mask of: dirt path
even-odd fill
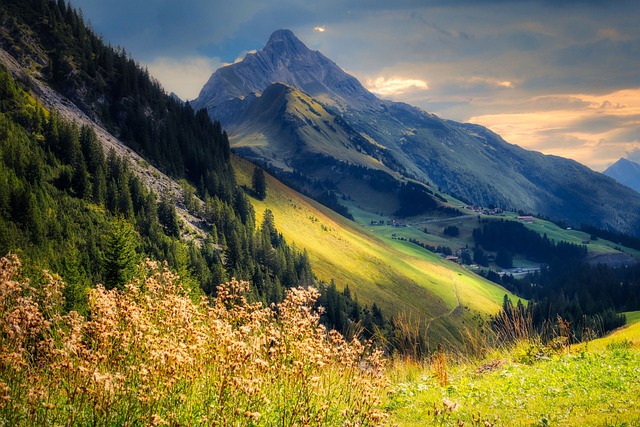
[[[447,222],[460,220],[472,218],[474,218],[478,215],[472,214],[464,214],[466,215],[455,216],[457,217],[444,218],[434,219],[416,222],[411,225],[415,226],[430,223]]]
[[[428,328],[431,323],[436,320],[452,315],[456,309],[458,309],[461,305],[458,289],[457,278],[454,274],[453,278],[454,294],[454,295],[456,299],[456,305],[450,310],[446,312],[436,316],[428,320],[427,327]]]

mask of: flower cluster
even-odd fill
[[[380,400],[386,384],[382,354],[356,339],[347,342],[338,332],[326,330],[319,322],[319,314],[312,308],[319,294],[315,289],[290,289],[283,303],[269,307],[247,301],[248,283],[234,280],[219,286],[215,299],[194,301],[166,265],[148,261],[141,267],[141,277],[121,290],[108,290],[98,285],[89,294],[89,311],[86,319],[75,312],[63,313],[62,284],[58,277],[45,272],[42,286],[32,287],[27,279],[19,280],[20,262],[14,255],[0,260],[0,425],[247,425],[319,426],[340,425],[355,426],[382,425],[387,421]]]

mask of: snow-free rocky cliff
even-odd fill
[[[332,61],[319,52],[308,49],[290,30],[282,29],[274,32],[262,50],[254,53],[250,53],[240,62],[220,68],[215,72],[204,86],[194,104],[195,108],[213,107],[231,99],[244,97],[252,93],[262,93],[266,87],[273,83],[282,82],[299,89],[313,96],[322,98],[326,102],[332,99],[335,103],[361,107],[373,103],[379,103],[378,99],[363,87],[358,80],[346,73]]]

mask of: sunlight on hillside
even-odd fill
[[[461,341],[461,335],[452,332],[451,325],[461,326],[476,313],[487,315],[497,312],[507,291],[451,263],[446,263],[439,257],[406,242],[381,240],[363,228],[289,189],[268,176],[267,197],[264,201],[252,199],[258,222],[267,207],[274,212],[278,229],[288,241],[308,251],[314,271],[321,280],[328,282],[333,279],[341,287],[348,285],[362,303],[369,304],[375,303],[392,316],[402,311],[415,314],[425,319],[431,319],[430,332],[452,342]],[[253,165],[241,159],[233,158],[238,184],[250,186]]]

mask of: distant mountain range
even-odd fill
[[[640,164],[624,158],[621,158],[602,173],[629,187],[638,192],[640,192]]]
[[[223,122],[230,135],[232,145],[241,155],[270,167],[272,171],[306,177],[332,186],[335,190],[355,199],[366,209],[377,210],[385,206],[397,206],[400,182],[416,180],[469,203],[485,206],[490,205],[539,214],[574,225],[587,224],[640,236],[640,195],[623,185],[574,161],[527,150],[504,141],[500,136],[481,126],[443,119],[411,105],[380,99],[363,87],[361,83],[319,52],[310,50],[288,29],[273,32],[263,50],[248,54],[242,61],[216,70],[192,104],[196,108],[207,108],[210,116]],[[379,202],[386,193],[389,202]]]

